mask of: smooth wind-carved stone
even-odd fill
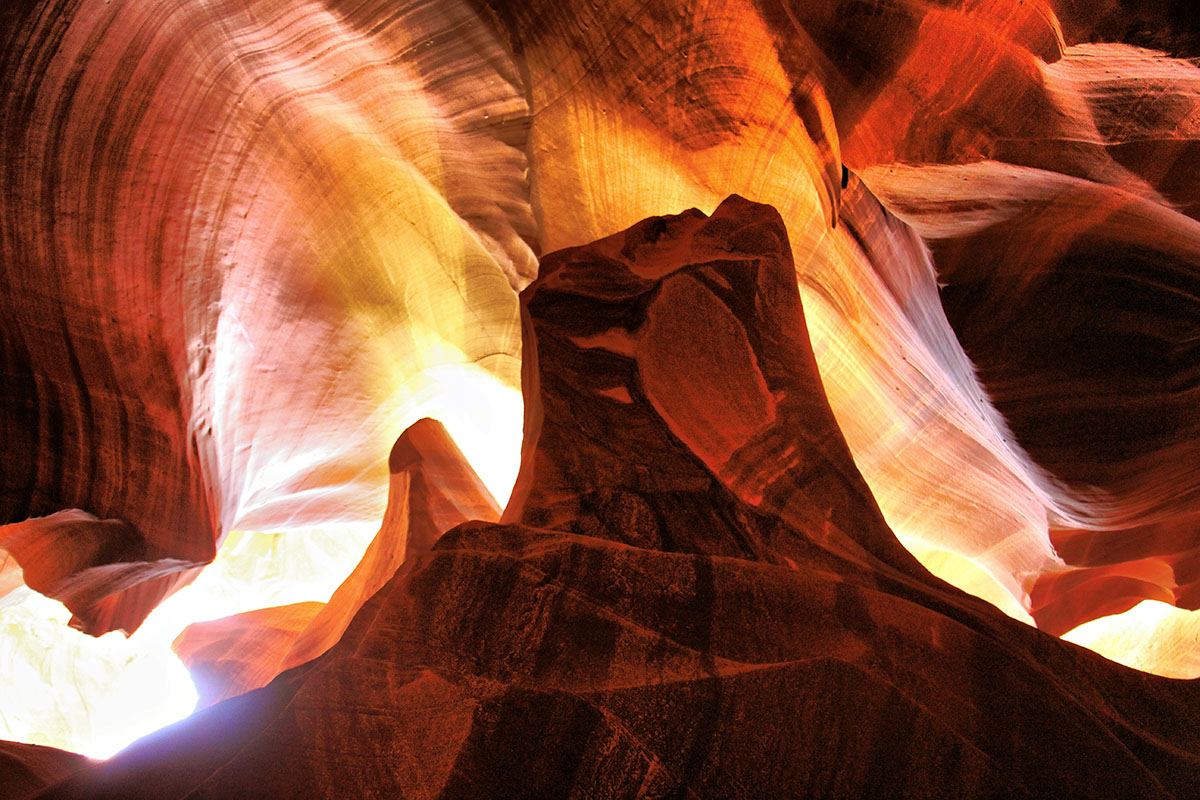
[[[1200,686],[1138,674],[1024,625],[928,575],[896,543],[862,485],[828,408],[820,403],[820,380],[808,351],[782,223],[768,208],[732,198],[708,218],[696,212],[650,220],[597,244],[546,257],[543,276],[523,295],[527,338],[526,397],[531,398],[521,476],[504,524],[465,522],[413,557],[362,607],[335,648],[256,691],[221,703],[40,795],[44,798],[156,798],[408,796],[445,798],[708,797],[1079,796],[1125,798],[1190,796],[1200,773],[1200,735],[1192,724]],[[702,359],[718,355],[742,359],[718,390],[691,384],[671,346]],[[727,434],[705,433],[700,426],[714,414],[735,419]],[[657,307],[661,297],[694,301]],[[739,458],[751,449],[761,470]]]
[[[501,511],[440,422],[426,418],[407,429],[394,446],[388,461],[391,475],[388,504],[380,529],[358,565],[325,604],[309,602],[271,608],[189,626],[172,646],[189,669],[198,685],[201,707],[263,686],[281,672],[314,659],[336,644],[361,606],[385,584],[411,554],[427,551],[445,531],[467,520],[497,521]]]
[[[526,196],[525,103],[517,69],[486,22],[467,4],[342,6],[314,1],[282,7],[272,0],[156,6],[43,1],[5,9],[0,60],[0,168],[5,188],[0,243],[0,524],[38,518],[40,543],[20,532],[29,555],[0,541],[26,569],[30,585],[71,602],[79,579],[94,589],[93,566],[120,570],[100,605],[73,605],[87,631],[133,630],[186,571],[210,561],[229,530],[279,531],[378,520],[383,508],[387,450],[405,427],[469,382],[481,388],[466,410],[443,402],[437,411],[460,422],[488,407],[489,390],[517,387],[519,345],[515,291],[533,276],[533,223]],[[74,508],[101,521],[82,537],[47,515]]]
[[[714,209],[731,192],[775,207],[783,218],[824,393],[858,470],[894,533],[924,564],[1017,617],[1057,632],[1148,597],[1188,607],[1196,602],[1197,500],[1194,325],[1200,83],[1190,19],[1176,3],[1058,0],[741,0],[677,5],[627,0],[572,5],[555,0],[229,0],[171,4],[30,0],[0,7],[0,518],[1,593],[24,583],[68,602],[85,631],[134,630],[163,597],[194,578],[229,531],[298,532],[326,524],[375,525],[384,512],[387,449],[413,420],[439,416],[499,497],[517,453],[520,336],[516,293],[534,278],[536,253],[591,243],[660,213]],[[660,287],[642,338],[599,345],[631,358],[653,413],[742,499],[785,513],[793,473],[757,474],[747,464],[791,465],[776,437],[795,422],[748,329],[713,304],[720,291],[682,275]],[[252,642],[271,654],[317,611],[309,605],[243,616],[230,648]],[[720,425],[706,393],[672,385],[684,363],[696,363],[696,384],[725,387]],[[1088,540],[1111,554],[1103,565],[1073,558]],[[689,341],[693,315],[711,322],[709,339]],[[614,403],[631,391],[616,384],[605,389]],[[1185,626],[1161,637],[1195,641]]]

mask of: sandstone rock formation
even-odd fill
[[[1068,568],[1046,569],[1029,581],[1029,609],[1041,628],[1060,635],[1097,616],[1122,612],[1146,598],[1197,609],[1196,522],[1200,507],[1200,475],[1192,467],[1200,440],[1200,414],[1196,412],[1197,268],[1200,263],[1200,223],[1180,212],[1117,188],[1035,170],[986,162],[954,167],[891,167],[869,170],[867,179],[889,205],[929,241],[942,282],[942,305],[991,398],[1028,454],[1060,483],[1058,511],[1049,528],[1049,540]]]
[[[440,418],[501,501],[517,455],[521,343],[516,293],[534,278],[539,253],[587,244],[662,213],[713,209],[731,192],[775,206],[784,220],[823,392],[857,469],[894,534],[923,564],[1019,618],[1057,634],[1148,598],[1192,609],[1200,592],[1195,392],[1195,270],[1200,261],[1200,73],[1194,21],[1175,1],[983,0],[727,0],[693,5],[482,1],[219,0],[200,4],[19,0],[0,8],[0,593],[23,584],[65,601],[85,631],[135,630],[162,598],[195,578],[231,531],[299,532],[320,524],[377,524],[385,511],[388,449],[414,420]],[[668,392],[674,352],[639,353],[657,409],[746,500],[758,495],[787,519],[792,484],[750,474],[736,458],[755,413],[793,414],[753,385],[716,425],[695,396]],[[205,623],[181,639],[181,651],[222,669],[213,697],[264,681],[285,665],[279,653],[318,614],[350,613],[358,599],[333,612],[311,604]],[[1107,653],[1174,676],[1200,676],[1200,653],[1132,659],[1141,620],[1103,636]],[[871,525],[844,526],[864,552],[846,557],[908,570],[913,564]],[[1197,639],[1200,621],[1179,611],[1154,636],[1179,643]],[[680,303],[709,302],[689,283],[667,289]],[[545,500],[547,520],[576,519],[577,509]],[[714,387],[745,376],[720,369],[702,376]],[[652,323],[670,331],[681,323],[660,307]],[[708,356],[738,360],[728,339]]]
[[[264,686],[280,672],[314,659],[336,643],[360,607],[386,583],[405,560],[416,553],[427,551],[441,534],[460,523],[472,520],[497,521],[501,511],[440,422],[425,418],[408,428],[393,448],[388,462],[391,475],[388,504],[381,528],[359,564],[326,604],[311,602],[274,607],[190,626],[176,641],[173,647],[197,681],[202,706]]]
[[[524,292],[527,428],[521,475],[502,523],[466,522],[408,561],[361,610],[334,649],[258,690],[223,703],[38,796],[44,798],[153,797],[767,797],[1019,796],[1186,797],[1200,778],[1200,732],[1190,723],[1200,686],[1138,674],[1017,622],[926,573],[889,533],[825,404],[796,289],[785,229],[775,210],[732,197],[713,213],[654,218],[596,244],[547,256],[539,279]]]
[[[87,759],[76,754],[41,746],[4,741],[0,741],[0,783],[3,787],[3,796],[7,798],[22,798],[34,795],[48,786],[58,783],[73,773],[88,767]]]
[[[133,630],[180,577],[210,560],[229,529],[272,530],[380,518],[388,448],[401,431],[461,378],[512,386],[518,383],[516,289],[532,275],[535,261],[524,238],[532,235],[519,121],[528,112],[495,34],[465,10],[412,8],[397,18],[385,2],[350,17],[319,3],[164,7],[73,3],[38,3],[8,11],[3,59],[4,203],[0,314],[4,351],[0,523],[43,518],[14,533],[0,529],[0,547],[14,553],[32,587],[64,599],[87,631]],[[453,52],[426,43],[450,40]]]

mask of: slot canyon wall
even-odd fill
[[[95,768],[34,730],[0,750],[5,797],[492,796],[1189,796],[1200,762],[1195,683],[1200,673],[1200,383],[1200,37],[1181,5],[1147,2],[733,0],[680,7],[617,2],[571,10],[559,3],[219,0],[206,4],[75,1],[6,5],[0,31],[0,213],[0,623],[1,719],[25,720],[21,695],[51,690],[54,704],[87,706],[98,667],[15,620],[49,596],[94,641],[154,634],[190,668],[204,711]],[[224,575],[230,600],[184,602]],[[291,592],[298,563],[323,577]]]

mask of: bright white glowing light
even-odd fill
[[[1167,677],[1190,679],[1200,677],[1200,611],[1188,611],[1157,601],[1147,600],[1120,614],[1103,617],[1081,625],[1064,635],[1063,639],[1093,650],[1113,661],[1138,669]]]
[[[231,532],[213,564],[190,585],[166,600],[129,639],[116,631],[95,639],[67,626],[71,614],[62,604],[22,587],[0,600],[0,738],[52,746],[100,759],[107,758],[140,737],[191,714],[197,702],[197,692],[186,669],[171,650],[171,642],[189,624],[264,607],[314,600],[325,602],[358,562],[379,526],[373,523],[286,534]]]
[[[185,668],[171,650],[171,644],[187,625],[268,607],[308,601],[325,602],[356,565],[379,527],[379,517],[370,521],[274,534],[235,531],[228,536],[214,562],[191,584],[165,600],[129,639],[116,632],[94,639],[68,627],[69,612],[60,604],[22,587],[0,598],[0,738],[48,745],[105,759],[138,738],[190,714],[198,696]],[[519,365],[503,360],[489,369],[472,362],[431,367],[396,389],[395,402],[381,404],[388,412],[388,429],[401,431],[421,417],[434,417],[442,422],[500,505],[507,501],[519,467],[523,414],[521,393],[509,385],[516,382]],[[290,461],[284,471],[288,475],[303,468]]]
[[[521,392],[502,383],[490,373],[474,364],[444,364],[426,369],[422,374],[429,382],[404,405],[400,427],[404,428],[421,418],[428,416],[441,421],[482,481],[502,508],[507,503],[519,469],[524,409]]]
[[[82,753],[93,758],[106,758],[148,732],[188,716],[194,708],[197,696],[187,671],[170,650],[147,638],[128,639],[116,631],[95,639],[67,626],[71,614],[62,604],[23,587],[14,591],[11,604],[0,610],[0,706],[0,738],[52,746]]]

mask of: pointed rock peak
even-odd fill
[[[539,277],[522,295],[526,356],[526,439],[521,473],[505,520],[621,539],[637,533],[635,545],[747,556],[762,560],[784,559],[798,534],[748,533],[734,525],[700,524],[693,510],[702,506],[727,519],[746,513],[783,521],[803,538],[858,561],[880,559],[907,572],[922,573],[888,528],[854,464],[825,397],[805,325],[786,228],[776,209],[731,195],[709,217],[694,209],[675,216],[651,218],[601,241],[546,256]]]

